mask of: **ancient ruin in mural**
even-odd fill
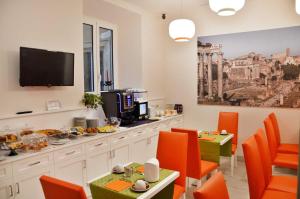
[[[300,108],[300,39],[296,36],[300,34],[300,27],[287,28],[234,34],[216,36],[198,37],[198,104],[217,105],[248,106],[257,107],[275,107]]]

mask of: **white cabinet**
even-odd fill
[[[15,180],[14,186],[15,196],[16,199],[30,199],[37,198],[41,199],[45,197],[44,196],[41,184],[39,178],[43,175],[51,175],[51,172],[49,171],[45,171],[47,172],[38,172],[31,176],[25,176],[17,177]]]
[[[42,189],[42,187],[39,180],[40,176],[45,175],[53,175],[53,166],[52,157],[50,153],[45,155],[37,156],[32,158],[28,158],[23,160],[17,161],[13,164],[13,173],[14,175],[13,180],[14,198],[19,199],[45,198]]]
[[[132,137],[131,152],[131,160],[132,162],[145,163],[148,159],[147,151],[148,147],[147,141],[151,134],[151,133],[148,128],[144,129],[140,129],[135,132],[132,133]]]
[[[0,198],[3,199],[10,199],[14,198],[14,192],[13,183],[12,179],[8,179],[0,181]]]
[[[99,139],[94,141],[90,142],[85,145],[86,151],[86,162],[87,182],[88,182],[110,171],[110,146],[107,140],[108,139]],[[90,187],[86,184],[87,195],[89,196],[91,194],[89,188]]]
[[[84,146],[82,145],[77,145],[72,147],[71,147],[54,152],[55,172],[55,177],[69,182],[83,186],[85,184],[86,178],[85,172],[86,167],[86,163],[84,151]]]
[[[130,160],[130,152],[129,154],[130,148],[130,140],[128,134],[123,133],[123,134],[116,136],[112,137],[111,140],[111,165],[114,166],[120,164],[125,164],[129,162]]]
[[[148,155],[147,159],[154,158],[156,158],[157,149],[158,141],[159,134],[153,134],[151,137],[147,138],[147,147],[146,152],[147,150],[147,157]]]

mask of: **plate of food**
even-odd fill
[[[104,125],[106,126],[98,127],[97,128],[98,132],[101,133],[112,133],[116,131],[116,127],[111,125]]]

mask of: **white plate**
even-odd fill
[[[133,184],[130,189],[135,192],[139,192],[140,193],[148,191],[150,188],[150,186],[148,182],[146,182],[146,189],[142,190],[138,189],[135,189],[135,185]]]

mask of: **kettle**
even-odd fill
[[[144,165],[144,176],[146,181],[152,183],[150,182],[155,182],[159,181],[160,174],[159,161],[155,158],[150,158]]]

